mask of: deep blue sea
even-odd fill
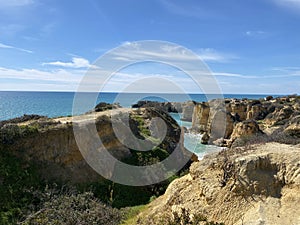
[[[75,93],[71,92],[26,92],[0,91],[0,120],[5,120],[21,116],[25,114],[36,114],[51,117],[55,117],[72,115],[73,100]],[[95,102],[95,105],[100,102],[105,102],[110,103],[119,102],[124,107],[128,107],[140,100],[150,100],[163,102],[164,101],[183,102],[189,100],[193,100],[199,102],[214,98],[214,95],[206,96],[203,94],[192,94],[188,95],[176,94],[136,94],[122,93],[121,95],[117,93],[101,93]],[[220,148],[213,146],[209,146],[200,144],[201,136],[196,134],[186,133],[184,143],[186,148],[197,154],[199,158],[202,158],[206,153],[218,150]],[[230,95],[226,94],[223,98],[235,98],[240,99],[245,98],[254,99],[258,99],[266,97],[266,95],[238,95],[232,94]],[[171,114],[181,126],[190,127],[192,123],[180,121],[180,115],[176,114]],[[90,93],[84,93],[84,97],[88,99],[93,97],[96,94]],[[84,113],[85,111],[79,112]]]
[[[74,92],[24,92],[4,91],[0,91],[0,120],[4,120],[21,116],[25,114],[36,114],[51,117],[65,116],[72,115],[72,109],[74,94]],[[197,102],[205,101],[209,98],[213,98],[213,96],[206,97],[204,94],[192,94],[188,95],[176,94],[142,94],[134,94],[124,93],[120,94],[116,93],[101,93],[96,100],[95,105],[100,102],[106,102],[111,103],[115,102],[116,96],[118,101],[123,107],[129,107],[139,100],[144,99],[158,101],[173,101],[181,102],[189,100],[199,101]],[[257,99],[266,97],[266,95],[229,95],[227,94],[223,97],[230,98],[237,98],[239,99],[244,98]],[[91,97],[95,94],[89,93],[85,93],[87,98]]]

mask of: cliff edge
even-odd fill
[[[180,215],[187,212],[190,218],[205,218],[209,221],[222,222],[225,224],[240,225],[244,224],[249,225],[257,225],[261,224],[272,225],[281,225],[300,224],[300,209],[298,205],[300,201],[300,145],[295,146],[276,143],[268,143],[263,145],[255,145],[245,148],[237,148],[207,155],[200,161],[192,164],[189,174],[172,182],[169,186],[164,195],[153,201],[147,210],[139,215],[138,224],[160,224],[163,218],[169,218],[174,219],[174,215]]]

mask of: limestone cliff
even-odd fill
[[[70,117],[65,117],[54,119],[50,119],[43,117],[38,117],[28,117],[28,120],[14,120],[3,122],[0,128],[1,140],[0,151],[10,151],[15,155],[25,160],[24,161],[33,163],[39,167],[39,171],[43,178],[48,180],[63,181],[68,181],[76,183],[96,181],[102,178],[87,164],[78,148],[76,141],[74,137],[73,127],[77,125],[73,122],[74,118]],[[108,152],[116,158],[120,160],[126,160],[132,156],[132,151],[127,147],[116,136],[112,126],[112,115],[119,120],[118,122],[123,123],[122,119],[123,114],[129,113],[129,123],[132,133],[138,138],[143,139],[155,133],[155,127],[152,123],[152,118],[159,118],[163,120],[167,127],[167,134],[158,147],[164,150],[168,153],[171,153],[180,140],[181,130],[175,120],[174,120],[164,112],[153,108],[142,109],[138,110],[124,109],[121,108],[112,110],[96,112],[76,117],[76,121],[85,120],[83,121],[89,123],[89,119],[93,122],[95,118],[98,135]],[[155,141],[155,137],[149,140]]]
[[[279,128],[286,128],[286,134],[292,134],[296,137],[299,133],[299,125],[297,117],[300,113],[299,107],[300,101],[300,97],[296,96],[291,96],[289,97],[271,98],[256,100],[252,100],[244,99],[240,100],[236,99],[212,100],[208,102],[198,103],[195,105],[192,118],[192,129],[196,132],[204,133],[202,143],[213,143],[215,144],[229,146],[238,138],[255,134],[260,134],[264,133],[271,134]]]
[[[191,217],[202,215],[206,217],[210,221],[222,222],[228,225],[257,225],[261,224],[270,225],[281,225],[300,224],[300,209],[298,205],[300,201],[300,146],[292,146],[275,143],[269,143],[265,145],[257,145],[250,148],[237,148],[212,154],[205,156],[203,160],[192,164],[189,174],[172,182],[163,196],[160,197],[151,203],[147,210],[139,215],[139,224],[160,224],[161,218],[172,217],[175,213],[180,215],[183,210],[188,211]]]

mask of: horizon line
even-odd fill
[[[253,93],[208,93],[210,94],[202,93],[198,93],[194,92],[186,93],[166,92],[126,92],[108,91],[92,92],[86,91],[82,92],[67,90],[0,90],[0,92],[34,92],[39,93],[37,92],[44,93],[89,93],[115,93],[134,94],[176,94],[180,95],[189,94],[193,94],[212,95],[281,95],[298,95],[298,93]]]

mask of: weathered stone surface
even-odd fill
[[[299,224],[300,220],[300,209],[298,206],[300,199],[300,150],[299,146],[292,146],[275,143],[268,143],[268,144],[255,146],[251,149],[235,149],[224,152],[212,154],[205,156],[203,160],[192,164],[189,174],[172,182],[163,196],[159,197],[151,203],[147,210],[139,215],[141,219],[139,224],[147,224],[148,221],[152,221],[152,224],[159,224],[159,219],[167,215],[170,216],[175,212],[179,213],[183,208],[189,211],[193,215],[203,215],[207,217],[209,221],[222,222],[233,225],[252,224],[256,225],[263,224],[270,225],[293,224]]]
[[[290,118],[294,111],[292,107],[288,105],[282,106],[284,105],[280,105],[276,107],[273,113],[269,114],[266,119],[267,123],[270,125],[283,125],[287,122],[286,120]]]
[[[186,121],[192,121],[193,113],[195,105],[195,102],[191,101],[189,101],[185,103],[184,104],[182,107],[183,111],[182,109],[182,116],[181,120]]]
[[[300,138],[300,116],[295,116],[297,117],[292,118],[285,129],[284,130],[285,133],[292,136]]]
[[[198,103],[197,105],[196,103],[194,110],[193,109],[192,124],[192,129],[196,131],[203,132],[207,130],[209,116],[210,110],[208,103]]]
[[[245,120],[247,121],[240,122],[236,124],[235,125],[233,131],[231,135],[231,140],[234,140],[241,137],[254,135],[255,134],[263,133],[260,129],[256,121],[254,120]]]
[[[58,181],[69,181],[73,183],[78,183],[96,181],[103,178],[90,167],[84,159],[78,148],[73,131],[74,126],[83,126],[83,130],[92,126],[96,117],[96,127],[98,136],[108,152],[116,158],[120,160],[131,157],[131,152],[129,148],[122,143],[127,137],[123,136],[116,137],[112,124],[112,114],[116,123],[124,123],[121,117],[128,113],[133,116],[129,118],[129,122],[132,133],[139,139],[145,139],[143,132],[148,129],[149,135],[153,126],[151,124],[152,118],[159,118],[165,122],[157,124],[164,124],[167,128],[166,135],[159,145],[159,147],[171,153],[177,145],[179,145],[181,130],[176,121],[163,111],[151,108],[138,110],[124,109],[123,108],[103,112],[91,113],[80,116],[73,117],[64,117],[51,120],[48,119],[48,124],[43,123],[39,120],[32,120],[21,123],[11,124],[15,127],[29,127],[26,131],[34,128],[34,132],[24,135],[15,136],[15,138],[6,142],[0,144],[1,150],[9,151],[28,162],[32,162],[39,167],[39,171],[44,179]],[[89,139],[82,141],[88,145],[95,140],[91,134]],[[1,135],[4,134],[5,129],[9,129],[9,127],[1,127]],[[157,145],[153,143],[149,140],[150,144]],[[124,126],[117,126],[120,129]],[[84,154],[89,153],[84,151]]]
[[[196,132],[206,133],[203,143],[213,143],[217,140],[224,139],[223,143],[231,144],[233,140],[240,136],[259,134],[266,129],[266,133],[269,134],[279,129],[273,127],[275,126],[284,126],[286,127],[290,120],[300,114],[299,106],[300,102],[300,98],[296,96],[292,97],[287,97],[273,98],[269,97],[265,100],[231,99],[225,99],[222,103],[222,100],[214,100],[204,103],[197,103],[194,108],[192,123],[192,130]],[[291,134],[293,133],[288,131],[297,130],[297,124],[290,124],[290,128],[286,128],[286,134]],[[249,123],[250,119],[256,122]],[[260,127],[255,123],[259,121]],[[241,131],[246,128],[248,130]]]

